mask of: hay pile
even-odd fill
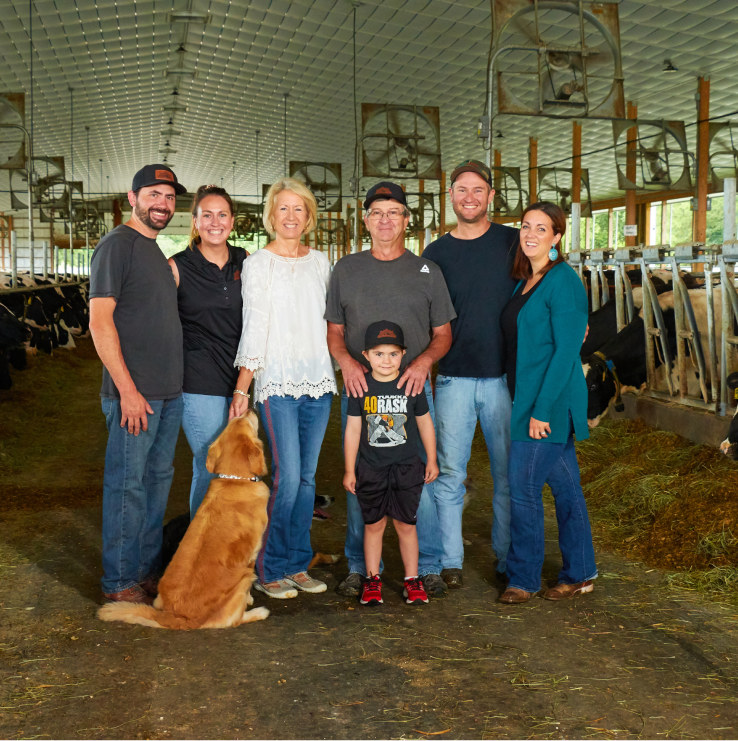
[[[696,445],[677,435],[650,428],[640,420],[626,421],[604,420],[592,433],[591,439],[577,444],[583,486],[596,539],[603,545],[656,567],[678,571],[669,577],[673,585],[710,592],[738,602],[738,537],[733,533],[738,533],[738,464],[725,458],[718,450]]]

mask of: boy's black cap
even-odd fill
[[[379,345],[387,344],[399,346],[405,350],[404,335],[401,327],[393,322],[385,321],[379,321],[371,324],[367,329],[365,335],[365,352]]]
[[[170,185],[174,188],[177,195],[182,195],[187,193],[186,189],[183,185],[179,184],[175,174],[166,164],[151,164],[143,167],[134,175],[131,190],[135,192],[144,187],[152,186],[158,184],[165,184]]]
[[[382,181],[371,187],[367,192],[366,198],[364,202],[364,209],[368,209],[373,201],[380,200],[393,199],[407,207],[406,195],[402,188],[398,184],[388,181]]]

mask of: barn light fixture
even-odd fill
[[[678,68],[672,64],[671,60],[665,59],[663,63],[663,72],[668,73],[677,72]]]
[[[176,51],[176,53],[187,53],[187,51],[183,43],[181,43]]]
[[[208,14],[191,11],[176,11],[169,14],[168,19],[170,23],[180,22],[209,24],[212,20],[212,16]]]
[[[499,130],[498,130],[495,138],[499,139],[503,139],[504,137],[501,131]]]

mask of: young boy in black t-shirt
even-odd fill
[[[379,572],[383,535],[388,515],[392,517],[398,535],[405,572],[405,589],[403,593],[408,604],[424,604],[429,600],[418,574],[418,543],[416,529],[416,516],[423,485],[436,479],[439,472],[436,460],[435,432],[425,393],[410,397],[397,387],[400,365],[406,351],[402,329],[392,322],[382,321],[371,324],[366,330],[364,354],[373,370],[366,378],[368,390],[361,398],[349,397],[347,423],[344,440],[345,465],[344,488],[357,496],[365,525],[364,546],[367,574],[360,599],[361,604],[379,604],[383,602]],[[418,452],[419,437],[425,449],[428,464],[423,463]]]

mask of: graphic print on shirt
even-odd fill
[[[404,426],[407,421],[407,396],[402,396],[367,396],[364,401],[364,410],[367,414],[367,437],[369,445],[373,447],[393,447],[407,443],[407,433]]]

